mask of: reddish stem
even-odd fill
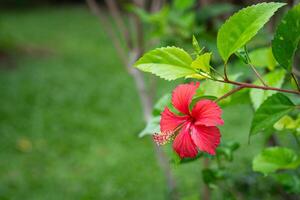
[[[242,86],[244,88],[253,88],[265,90],[271,90],[285,93],[289,93],[293,94],[300,95],[300,91],[290,90],[278,88],[266,86],[261,86],[248,83],[240,82],[233,81],[224,79],[225,80],[214,80],[216,81],[224,83],[233,84],[233,85]]]

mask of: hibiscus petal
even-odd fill
[[[222,112],[221,108],[214,102],[210,100],[199,100],[195,105],[192,110],[192,114],[191,115],[196,119],[195,124],[198,125],[213,126],[222,125],[225,123],[224,122],[221,118]]]
[[[173,148],[181,158],[189,157],[190,158],[196,157],[198,152],[195,144],[192,139],[190,134],[188,130],[184,127],[181,131],[176,137],[173,144]]]
[[[161,114],[161,118],[160,125],[161,132],[168,132],[173,131],[179,126],[185,122],[189,117],[187,116],[179,116],[170,111],[167,106]]]
[[[172,97],[172,103],[175,108],[182,113],[189,115],[189,106],[191,102],[194,95],[195,95],[196,91],[200,84],[198,81],[196,84],[192,83],[188,84],[182,84],[176,87],[173,92]]]
[[[218,128],[213,126],[212,127],[202,126],[193,126],[191,129],[191,137],[193,141],[200,150],[208,153],[212,155],[215,155],[216,149],[217,147],[220,143],[220,136],[221,138],[220,132]]]

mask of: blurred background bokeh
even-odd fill
[[[0,199],[49,200],[72,199],[170,199],[165,173],[158,163],[155,149],[150,136],[139,138],[138,134],[145,126],[143,107],[134,77],[126,70],[112,39],[97,16],[83,0],[0,0]],[[134,6],[130,0],[116,2],[127,27],[133,26],[130,19],[132,15],[140,20],[144,32],[143,39],[145,43],[143,51],[159,46],[174,45],[184,47],[188,50],[192,48],[191,41],[193,33],[204,47],[214,52],[213,62],[216,66],[220,64],[215,42],[218,29],[225,19],[238,9],[260,1],[220,1],[212,0],[194,1],[192,6],[186,6],[190,1],[157,1],[158,5],[152,11],[150,1],[146,1],[144,9]],[[251,168],[251,160],[268,141],[264,136],[256,136],[248,146],[248,134],[253,111],[249,97],[241,94],[233,104],[224,105],[224,115],[225,125],[221,128],[223,140],[239,143],[240,147],[234,156],[234,161],[226,166],[226,171],[231,177],[213,190],[210,199],[298,199],[297,195],[288,193],[281,188],[274,179],[253,172]],[[199,199],[202,192],[203,184],[201,171],[203,163],[199,160],[177,166],[170,161],[171,172],[176,180],[178,198],[188,200]],[[152,80],[150,75],[145,75],[145,84],[151,88],[154,84],[156,89],[153,95],[153,102],[163,94],[169,92],[182,80],[172,83],[161,80]],[[262,46],[269,43],[271,39],[270,33],[277,22],[275,17],[251,44],[253,46]],[[108,24],[112,24],[115,31],[119,30],[112,17],[105,1],[97,1]],[[163,148],[167,161],[172,160],[171,146]],[[253,78],[245,67],[242,75],[249,79]],[[130,36],[139,37],[134,28]],[[125,41],[121,40],[121,45],[125,46]],[[284,10],[278,13],[279,19]],[[234,66],[230,69],[235,72]]]

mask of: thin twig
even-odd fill
[[[229,80],[227,74],[227,63],[225,63],[224,66],[224,80],[227,81]]]
[[[220,100],[224,99],[233,94],[243,89],[244,88],[246,88],[244,86],[240,86],[238,87],[233,89],[227,93],[215,100],[215,102],[219,102]]]
[[[297,78],[293,72],[292,71],[291,75],[296,84],[298,91],[300,91],[300,86]]]
[[[223,79],[225,79],[224,76],[215,69],[212,67],[209,68],[211,69],[218,75]]]
[[[129,31],[125,25],[125,24],[121,15],[120,9],[119,9],[115,0],[105,0],[106,4],[107,4],[110,11],[117,25],[119,30],[123,36],[126,42],[128,47],[131,48],[132,46],[132,41],[130,37]]]
[[[248,83],[232,81],[231,80],[227,80],[211,79],[218,82],[226,83],[239,86],[243,86],[245,88],[253,88],[265,90],[269,90],[281,92],[285,93],[289,93],[293,94],[300,95],[300,91],[290,90],[278,88],[266,86],[261,86]]]
[[[251,68],[254,72],[257,77],[261,82],[264,86],[268,86],[267,85],[259,73],[254,66],[250,63],[249,64]]]
[[[109,22],[108,18],[106,16],[102,11],[100,7],[95,0],[86,0],[87,3],[90,9],[93,13],[96,17],[97,16],[103,28],[112,41],[117,51],[118,55],[125,66],[127,66],[127,57],[124,48],[123,49],[119,39],[116,34],[113,28]]]

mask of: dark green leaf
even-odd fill
[[[284,17],[277,28],[274,38],[272,42],[272,48],[274,56],[280,65],[284,68],[290,72],[291,72],[295,52],[298,46],[300,39],[300,3],[290,10],[288,12]]]
[[[292,111],[295,107],[295,105],[291,102],[289,98],[282,94],[278,93],[271,96],[259,107],[255,113],[252,121],[250,135],[253,135],[266,130],[271,127],[282,117]]]
[[[284,190],[290,193],[300,194],[300,177],[294,174],[280,173],[282,174],[276,174],[272,175],[273,178],[283,186]]]

